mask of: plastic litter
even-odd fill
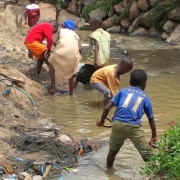
[[[62,174],[58,180],[63,180],[64,178],[64,174],[63,176]]]
[[[16,158],[15,159],[15,160],[23,162],[21,161],[24,161],[22,158],[18,157]]]

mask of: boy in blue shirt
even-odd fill
[[[107,166],[108,168],[112,167],[116,156],[123,144],[126,139],[130,139],[139,152],[145,162],[153,154],[152,150],[149,146],[145,136],[144,131],[141,125],[141,119],[144,113],[145,113],[148,119],[152,134],[150,142],[150,145],[153,146],[154,142],[157,141],[156,125],[155,124],[151,102],[149,98],[144,91],[146,86],[147,76],[146,72],[140,69],[136,69],[131,72],[130,77],[130,85],[132,86],[120,90],[110,101],[105,107],[101,115],[101,119],[96,122],[97,126],[103,126],[105,120],[110,110],[114,106],[116,106],[116,110],[112,119],[112,132],[110,138],[109,151],[107,157]]]

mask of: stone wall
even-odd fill
[[[110,32],[115,33],[126,33],[130,36],[150,36],[161,37],[169,43],[174,44],[180,44],[180,6],[177,6],[168,13],[170,14],[164,14],[168,16],[165,22],[160,21],[161,30],[157,30],[157,28],[153,27],[147,20],[148,15],[153,13],[153,8],[154,4],[158,2],[158,0],[121,0],[118,4],[112,5],[108,12],[102,9],[98,8],[91,11],[88,15],[90,19],[94,17],[100,17],[103,21],[103,28]],[[84,8],[92,5],[98,1],[96,0],[65,0],[65,4],[64,8],[69,12],[76,15],[81,18],[79,19],[78,26],[81,29],[86,29],[88,28],[86,20],[83,16],[83,12]],[[162,7],[167,5],[171,0],[164,0],[162,6]],[[124,15],[126,10],[126,16]]]

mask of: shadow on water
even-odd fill
[[[176,119],[176,117],[180,116],[180,94],[179,96],[180,88],[180,53],[179,49],[174,49],[165,43],[157,40],[146,38],[134,38],[122,37],[122,40],[116,43],[116,49],[111,50],[116,53],[111,53],[111,64],[118,63],[120,54],[117,56],[119,49],[126,49],[129,53],[129,57],[134,61],[134,69],[139,68],[145,69],[148,75],[147,85],[145,90],[152,101],[157,126],[158,136],[159,136],[166,130],[169,128],[169,122]],[[102,101],[103,96],[97,91],[85,88],[82,84],[80,84],[75,91],[73,96],[68,96],[67,94],[53,97],[47,97],[41,110],[51,114],[54,116],[56,123],[65,125],[62,130],[63,131],[76,137],[109,140],[111,129],[100,127],[96,127],[95,123],[97,119],[99,119],[103,108]],[[140,156],[134,147],[130,142],[127,142],[121,150],[116,159],[113,171],[107,171],[105,167],[106,163],[106,156],[108,151],[108,147],[104,147],[96,152],[94,152],[86,159],[81,160],[76,172],[73,172],[67,175],[65,179],[85,179],[92,180],[101,178],[105,180],[130,179],[142,179],[138,174],[138,167],[143,164],[143,162]],[[144,115],[142,122],[144,128],[148,139],[150,138],[151,132],[146,118]],[[121,88],[128,86],[129,80],[129,73],[121,76]],[[112,118],[114,108],[109,114],[109,118]],[[112,38],[116,38],[114,34]]]

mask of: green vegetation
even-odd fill
[[[152,27],[153,27],[158,30],[161,31],[162,31],[162,28],[165,22],[167,21],[168,17],[168,13],[179,4],[180,4],[180,1],[178,0],[172,0],[168,2],[166,2],[163,0],[158,0],[153,6],[151,10],[149,12],[146,18],[147,23]]]
[[[165,133],[160,139],[157,144],[158,149],[152,157],[150,157],[149,161],[145,163],[145,165],[141,168],[140,172],[142,175],[149,176],[153,176],[153,179],[158,179],[175,180],[179,178],[180,178],[180,124],[178,124],[173,126],[168,130]]]
[[[65,1],[63,0],[56,0],[56,20],[58,20],[58,16],[61,9],[62,3]]]
[[[91,6],[87,7],[84,8],[82,13],[82,17],[84,17],[87,22],[89,20],[89,16],[88,14],[93,10],[100,8],[107,12],[108,12],[111,6],[117,4],[121,2],[123,0],[101,0]]]

